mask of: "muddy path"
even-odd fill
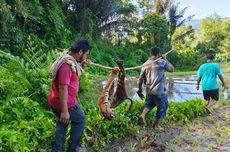
[[[107,145],[104,149],[100,150],[102,152],[186,152],[208,152],[212,151],[217,152],[230,152],[230,101],[226,101],[218,104],[214,106],[213,110],[211,115],[207,115],[203,117],[196,118],[190,122],[185,125],[181,125],[177,123],[171,124],[170,126],[166,126],[166,130],[163,132],[157,132],[152,129],[154,128],[144,128],[139,134],[134,136],[130,136],[118,141],[115,141]]]

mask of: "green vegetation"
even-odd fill
[[[223,73],[230,73],[230,67],[223,67],[222,70]]]
[[[0,134],[1,140],[0,144],[1,150],[12,151],[33,151],[37,150],[41,151],[45,151],[49,150],[52,142],[55,125],[54,121],[54,117],[47,103],[47,96],[51,79],[48,78],[48,72],[49,68],[45,68],[45,65],[56,56],[55,50],[53,53],[41,58],[43,58],[43,63],[39,64],[34,59],[35,57],[31,56],[29,60],[13,56],[9,54],[1,52],[2,59],[6,62],[1,67],[1,81],[0,88],[2,96],[0,102],[0,118],[2,123],[0,129]],[[129,102],[125,103],[116,109],[117,113],[117,118],[112,121],[103,121],[99,111],[96,107],[96,88],[91,86],[95,86],[95,76],[87,73],[81,78],[80,82],[82,85],[79,99],[87,116],[87,123],[83,138],[83,145],[97,150],[109,142],[126,136],[130,134],[136,135],[140,131],[141,127],[137,125],[137,121],[144,105],[144,101],[136,101],[130,112],[126,112]],[[168,115],[164,121],[165,125],[177,121],[184,123],[193,118],[204,114],[203,102],[200,98],[182,103],[175,103],[171,102],[169,105]],[[152,126],[153,119],[155,119],[155,111],[149,114],[147,118],[148,126]],[[36,46],[31,45],[32,50],[36,49]],[[26,55],[30,55],[29,50]]]
[[[51,0],[47,1],[35,0],[28,1],[20,0],[0,0],[0,119],[1,123],[0,130],[0,151],[49,151],[54,133],[54,117],[47,103],[47,97],[49,92],[51,80],[49,78],[49,67],[58,54],[57,48],[68,48],[72,42],[77,39],[86,39],[90,41],[93,47],[92,51],[89,58],[94,62],[107,66],[116,66],[115,60],[119,58],[124,59],[125,67],[139,66],[149,58],[149,48],[153,46],[161,47],[163,54],[173,48],[174,51],[168,55],[168,59],[173,63],[178,71],[186,71],[190,70],[190,72],[177,72],[170,76],[190,74],[195,74],[192,70],[196,70],[205,60],[205,55],[208,51],[216,53],[218,62],[229,61],[230,38],[229,33],[230,19],[222,21],[219,16],[215,14],[204,19],[199,30],[199,34],[195,33],[191,26],[184,26],[184,13],[187,8],[179,10],[179,5],[170,0],[157,0],[153,8],[146,0],[139,1],[140,6],[135,6],[126,0],[77,0],[59,1]],[[144,105],[143,101],[136,101],[133,108],[129,113],[125,113],[128,105],[126,103],[117,108],[117,117],[114,121],[106,122],[102,121],[98,110],[95,105],[98,92],[96,89],[94,80],[98,78],[98,75],[107,75],[108,71],[97,69],[94,67],[87,67],[87,73],[81,78],[80,85],[79,98],[87,115],[87,125],[84,134],[83,141],[83,145],[87,147],[92,147],[97,150],[108,142],[124,137],[129,134],[135,135],[141,129],[137,124],[138,117]],[[175,120],[184,123],[193,118],[204,114],[202,100],[197,99],[181,103],[175,103],[171,102],[167,117],[163,122],[167,125]],[[147,126],[151,126],[154,118],[154,111],[147,116]],[[143,14],[143,18],[139,18],[135,14],[143,8],[147,10],[147,14]],[[139,75],[139,70],[135,70],[127,73],[129,75]],[[230,67],[225,67],[222,72],[230,72]]]
[[[192,75],[196,75],[197,73],[197,71],[176,71],[172,73],[167,72],[166,75],[168,77],[180,76],[184,76],[189,75],[187,76]],[[225,73],[230,73],[230,67],[221,67],[222,72]]]
[[[52,141],[54,130],[54,117],[51,112],[44,110],[37,102],[27,98],[16,97],[11,99],[1,100],[1,121],[3,123],[0,129],[0,133],[1,141],[0,146],[2,150],[11,151],[33,151],[37,149],[40,151],[43,150],[47,151],[50,147]],[[138,133],[141,129],[141,127],[137,125],[137,121],[140,114],[144,105],[144,101],[136,101],[133,107],[130,112],[126,113],[127,108],[130,103],[126,103],[116,109],[117,113],[117,117],[112,121],[103,121],[99,112],[95,105],[95,101],[86,100],[83,102],[81,102],[82,105],[87,117],[87,123],[85,131],[83,138],[83,145],[87,147],[91,147],[96,150],[102,147],[107,143],[114,140],[119,139],[126,136],[131,134],[134,135]],[[198,116],[202,116],[204,114],[203,101],[200,99],[195,99],[182,103],[178,103],[170,102],[169,106],[169,110],[166,119],[163,121],[166,126],[174,121],[179,121],[182,123],[186,122],[191,119]],[[147,116],[147,123],[150,128],[155,117],[155,110]]]
[[[54,131],[54,118],[51,112],[47,111],[36,102],[28,98],[24,97],[14,97],[12,98],[8,98],[5,100],[0,100],[0,112],[1,110],[0,117],[1,122],[0,133],[0,151],[32,151],[44,149],[50,146],[51,144]]]
[[[0,50],[22,57],[25,50],[29,49],[28,41],[32,40],[45,55],[55,48],[68,48],[73,40],[81,38],[87,39],[91,42],[93,49],[90,59],[103,65],[116,66],[115,61],[118,58],[124,59],[126,67],[136,66],[141,64],[148,59],[150,47],[155,46],[161,47],[163,54],[171,49],[176,50],[167,56],[171,62],[180,70],[186,69],[189,70],[196,70],[205,60],[204,56],[208,52],[213,52],[217,54],[217,61],[229,61],[229,24],[229,19],[222,21],[217,14],[211,15],[203,20],[199,29],[200,34],[196,34],[190,25],[186,26],[182,24],[188,19],[192,17],[184,18],[184,14],[188,8],[179,9],[179,5],[170,0],[157,0],[154,7],[146,1],[141,1],[137,7],[128,1],[118,0],[104,1],[106,0],[84,0],[75,1],[73,0],[57,2],[53,0],[46,2],[35,0],[27,2],[22,0],[14,1],[8,1],[0,0]],[[143,18],[139,18],[135,15],[139,10],[146,8],[147,12]],[[91,67],[90,71],[96,73],[105,73]]]
[[[175,72],[171,73],[167,72],[166,75],[166,77],[181,76],[188,75],[196,75],[197,71],[180,71],[182,72],[178,71],[180,72]]]
[[[179,146],[181,151],[214,151],[214,149],[221,149],[225,150],[225,147],[228,147],[228,145],[225,141],[229,139],[230,135],[229,133],[230,129],[229,125],[226,125],[230,122],[230,118],[229,116],[230,112],[229,107],[229,101],[230,100],[226,101],[221,100],[221,101],[217,103],[214,107],[215,110],[212,111],[212,116],[202,117],[195,119],[191,122],[187,123],[183,128],[185,130],[181,134],[171,141],[172,142],[172,146],[175,147]],[[185,144],[187,143],[192,143],[190,144]]]

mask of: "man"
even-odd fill
[[[150,111],[156,106],[157,106],[156,120],[155,121],[154,126],[155,130],[162,131],[164,130],[161,125],[161,120],[166,114],[166,113],[168,106],[168,101],[167,96],[165,92],[166,82],[164,72],[165,74],[165,70],[169,72],[173,72],[174,68],[171,63],[169,63],[165,56],[161,56],[160,49],[156,47],[150,49],[150,54],[151,56],[142,66],[141,72],[139,80],[139,88],[138,93],[139,95],[142,91],[142,84],[145,83],[146,87],[146,98],[145,102],[146,102],[144,109],[141,115],[140,114],[139,123],[142,125],[146,124],[145,123],[145,118],[146,114]]]
[[[76,96],[78,95],[79,85],[79,78],[83,71],[81,67],[86,65],[87,55],[89,54],[91,47],[86,40],[78,40],[73,43],[69,51],[70,52],[64,52],[54,63],[51,68],[52,85],[48,101],[52,108],[54,113],[57,117],[56,128],[56,133],[55,141],[52,148],[53,152],[64,152],[64,144],[67,130],[69,122],[71,125],[70,136],[68,144],[68,152],[80,152],[80,145],[81,139],[85,125],[85,115],[82,109],[79,104],[76,100]]]
[[[217,80],[216,76],[218,75],[219,79],[221,80],[223,88],[225,86],[223,77],[219,65],[213,61],[215,56],[211,53],[207,55],[207,63],[204,64],[200,66],[198,72],[197,71],[197,76],[198,76],[196,89],[199,90],[199,86],[201,81],[202,81],[202,85],[203,95],[206,102],[206,103],[205,107],[208,113],[211,113],[210,108],[218,101],[219,97],[218,87]]]

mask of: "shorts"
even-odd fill
[[[168,108],[168,101],[167,96],[166,94],[163,94],[159,95],[147,95],[146,98],[145,103],[146,101],[145,108],[149,109],[150,112],[156,105],[157,109],[156,118],[159,119],[164,117],[165,115],[166,117],[166,113]]]
[[[210,98],[214,100],[218,101],[219,97],[219,90],[217,89],[213,90],[203,90],[204,99],[206,100],[210,100]]]

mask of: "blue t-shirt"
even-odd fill
[[[217,79],[217,75],[221,75],[222,73],[218,64],[213,62],[209,62],[207,63],[206,63],[200,66],[200,67],[197,73],[197,76],[201,78],[202,88],[202,90],[213,90],[218,89]]]

